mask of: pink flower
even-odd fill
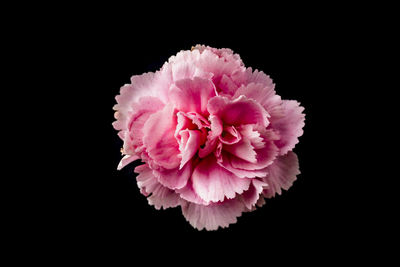
[[[118,170],[136,159],[141,159],[145,164],[136,167],[138,186],[141,192],[156,209],[180,206],[184,216],[194,228],[212,230],[234,223],[243,212],[251,211],[265,203],[264,199],[280,194],[282,189],[288,190],[300,172],[296,155],[292,150],[298,142],[298,137],[302,135],[305,117],[302,108],[297,101],[283,100],[275,93],[273,81],[263,72],[245,67],[239,56],[228,49],[217,49],[198,45],[190,51],[182,51],[168,60],[159,71],[131,77],[131,84],[124,85],[116,99],[114,128],[119,131],[118,135],[124,142],[122,151],[124,155],[119,165]]]

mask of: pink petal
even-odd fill
[[[117,170],[120,170],[130,163],[140,158],[136,155],[125,155],[121,160],[119,164],[118,165]]]
[[[168,104],[161,110],[156,113],[152,114],[145,124],[143,131],[144,135],[143,142],[148,154],[155,163],[167,169],[173,169],[179,166],[180,162],[179,153],[180,153],[178,143],[174,136],[174,132],[177,124],[172,105]]]
[[[196,204],[204,205],[208,205],[210,201],[206,201],[204,200],[194,191],[193,186],[192,179],[190,178],[187,183],[186,186],[180,189],[175,190],[180,196],[183,199],[189,202]]]
[[[244,96],[240,96],[240,97],[232,101],[225,97],[216,96],[210,100],[207,107],[210,114],[218,116],[225,124],[239,126],[245,124],[258,124],[264,127],[267,127],[269,123],[267,117],[269,116],[263,107],[252,99],[248,99]]]
[[[219,136],[219,140],[224,144],[231,145],[238,143],[242,138],[240,133],[238,132],[234,126],[226,126],[221,136]]]
[[[256,162],[250,162],[242,159],[238,157],[231,157],[230,161],[233,167],[235,168],[249,170],[258,170],[263,169],[267,167],[271,164],[278,154],[279,150],[274,142],[277,137],[273,131],[267,130],[263,134],[265,145],[263,148],[255,150],[256,156]]]
[[[221,134],[223,130],[223,124],[221,120],[216,116],[211,115],[210,114],[209,119],[211,123],[211,129],[208,134],[207,139],[207,140],[204,147],[199,149],[199,156],[200,158],[204,158],[214,151],[216,147],[218,144],[218,139],[217,139]]]
[[[303,134],[303,130],[305,118],[304,110],[297,101],[288,100],[284,100],[282,106],[284,110],[285,115],[279,119],[272,122],[271,126],[272,128],[278,130],[281,137],[280,140],[276,141],[277,146],[280,148],[280,155],[284,155],[289,151],[293,149],[298,142],[298,138]]]
[[[241,196],[241,199],[248,210],[252,209],[256,204],[257,203],[261,193],[262,193],[263,189],[267,187],[266,183],[257,179],[252,179],[252,182],[248,190],[244,192]]]
[[[252,163],[256,163],[257,161],[257,157],[256,159],[257,154],[250,142],[251,141],[247,139],[243,139],[239,142],[231,145],[224,145],[223,149],[238,158]]]
[[[181,151],[182,153],[182,158],[179,169],[183,169],[182,168],[197,152],[199,147],[200,147],[201,137],[201,132],[197,130],[184,130],[180,132],[181,137],[183,135],[187,136],[184,139],[188,140],[185,142]]]
[[[187,183],[187,182],[191,175],[192,171],[192,164],[188,163],[183,168],[179,169],[178,168],[172,169],[167,169],[161,168],[158,170],[153,170],[154,175],[156,176],[159,182],[160,183],[164,186],[171,189],[179,189],[184,187]]]
[[[215,90],[214,84],[209,80],[196,77],[193,79],[185,79],[177,81],[174,85],[171,86],[169,94],[171,101],[174,105],[179,111],[188,112],[196,112],[200,114],[207,114],[207,104],[209,99],[216,95]]]
[[[256,169],[243,169],[232,166],[232,159],[236,157],[231,154],[224,151],[222,151],[220,159],[218,160],[218,164],[222,167],[229,171],[240,178],[245,178],[264,177],[267,173],[266,168]],[[257,166],[253,166],[253,168],[257,168]]]
[[[165,209],[178,206],[181,202],[180,196],[173,191],[161,185],[157,180],[153,174],[152,170],[145,164],[137,167],[134,171],[140,173],[137,177],[137,184],[141,191],[141,193],[148,197],[148,201],[150,205],[154,205],[156,209],[164,208]]]
[[[211,155],[203,159],[202,159],[195,169],[192,175],[193,189],[203,200],[216,202],[219,201],[223,201],[225,197],[229,199],[234,198],[236,193],[241,194],[243,191],[248,189],[250,183],[249,179],[240,178],[223,168],[218,165],[214,156]]]
[[[215,203],[210,204],[206,206],[187,202],[182,203],[182,212],[187,221],[195,228],[199,230],[205,229],[208,230],[217,230],[219,227],[224,228],[229,226],[229,224],[237,223],[237,217],[240,217],[244,210],[244,206],[239,200],[235,198],[236,199],[230,199],[223,202]]]
[[[276,193],[281,195],[281,189],[288,190],[292,185],[295,180],[297,175],[300,174],[298,160],[297,155],[293,152],[289,151],[286,155],[280,156],[276,159],[272,165],[267,168],[268,172],[267,176],[263,178],[263,181],[268,184],[268,188],[263,191],[264,196],[268,198],[274,197]]]
[[[276,117],[281,117],[284,115],[282,105],[282,101],[280,96],[275,94],[274,85],[271,80],[267,85],[263,83],[251,83],[247,85],[242,85],[236,92],[233,98],[237,98],[243,95],[249,98],[254,100],[263,106],[268,113],[272,119]]]

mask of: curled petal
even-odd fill
[[[178,144],[174,136],[174,132],[176,127],[176,119],[174,115],[174,109],[172,105],[168,104],[161,110],[151,115],[144,125],[143,134],[144,132],[143,142],[148,154],[156,164],[168,169],[173,169],[179,166],[180,162],[180,158],[178,156],[180,153]]]
[[[269,123],[267,119],[269,115],[262,106],[252,99],[248,99],[244,96],[240,96],[240,97],[232,101],[225,97],[216,96],[208,101],[208,110],[210,114],[218,116],[224,123],[230,125],[239,126],[245,124],[258,124],[263,127],[267,127]]]
[[[182,168],[169,169],[161,168],[157,170],[153,170],[154,175],[156,176],[159,182],[160,183],[164,186],[171,189],[178,189],[182,188],[186,185],[188,180],[191,175],[192,171],[192,165],[190,162],[187,164]]]
[[[197,130],[185,130],[180,133],[182,137],[183,138],[187,140],[186,142],[182,143],[183,144],[181,152],[182,152],[182,158],[179,169],[183,169],[182,168],[197,152],[201,142],[201,132]]]

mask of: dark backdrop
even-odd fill
[[[60,212],[61,230],[74,239],[74,245],[86,249],[110,247],[129,247],[137,244],[145,250],[150,247],[161,253],[168,249],[179,251],[205,242],[209,245],[203,249],[216,252],[223,247],[239,247],[249,253],[267,253],[270,246],[284,254],[298,251],[326,255],[339,251],[352,254],[351,244],[359,237],[358,216],[361,211],[354,189],[348,185],[357,183],[357,177],[349,166],[354,163],[346,150],[348,139],[353,138],[351,132],[342,132],[343,128],[359,122],[350,119],[358,112],[347,112],[353,91],[344,88],[351,61],[344,60],[355,48],[349,38],[353,35],[333,16],[325,17],[325,13],[310,16],[278,17],[268,20],[263,16],[236,17],[230,20],[227,15],[215,16],[203,23],[187,14],[179,19],[154,21],[148,18],[126,17],[122,20],[100,15],[87,18],[85,13],[80,15],[78,22],[73,24],[63,23],[59,34],[51,35],[51,41],[44,46],[53,48],[56,61],[65,65],[66,72],[55,70],[62,92],[56,97],[68,104],[58,110],[66,124],[58,125],[68,135],[63,144],[69,153],[62,168],[56,171],[57,176],[64,177],[68,190],[62,188],[52,189],[55,195],[63,193],[62,203],[54,208]],[[129,83],[130,76],[158,70],[169,57],[196,44],[203,44],[218,48],[230,48],[240,55],[245,64],[269,74],[276,84],[276,91],[284,99],[295,99],[305,107],[306,119],[304,133],[294,150],[299,158],[301,173],[292,187],[281,195],[267,201],[266,205],[253,212],[243,214],[236,223],[227,228],[212,232],[194,230],[181,214],[180,208],[155,210],[140,193],[135,182],[134,163],[119,171],[115,170],[120,159],[121,141],[112,127],[114,98],[123,84]],[[333,251],[330,247],[338,241],[342,244]]]

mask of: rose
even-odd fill
[[[300,172],[296,155],[292,150],[303,132],[304,120],[303,108],[295,101],[281,100],[280,96],[276,94],[272,80],[263,72],[246,68],[238,55],[233,53],[230,49],[217,49],[198,45],[190,51],[182,51],[168,60],[159,71],[131,77],[131,84],[124,85],[116,98],[114,127],[123,141],[122,153],[125,154],[119,165],[118,169],[139,158],[146,164],[136,167],[138,186],[142,194],[148,197],[148,202],[157,209],[181,206],[184,217],[197,229],[215,230],[235,222],[242,212],[254,210],[256,206],[263,206],[265,198],[270,198],[289,188]]]

